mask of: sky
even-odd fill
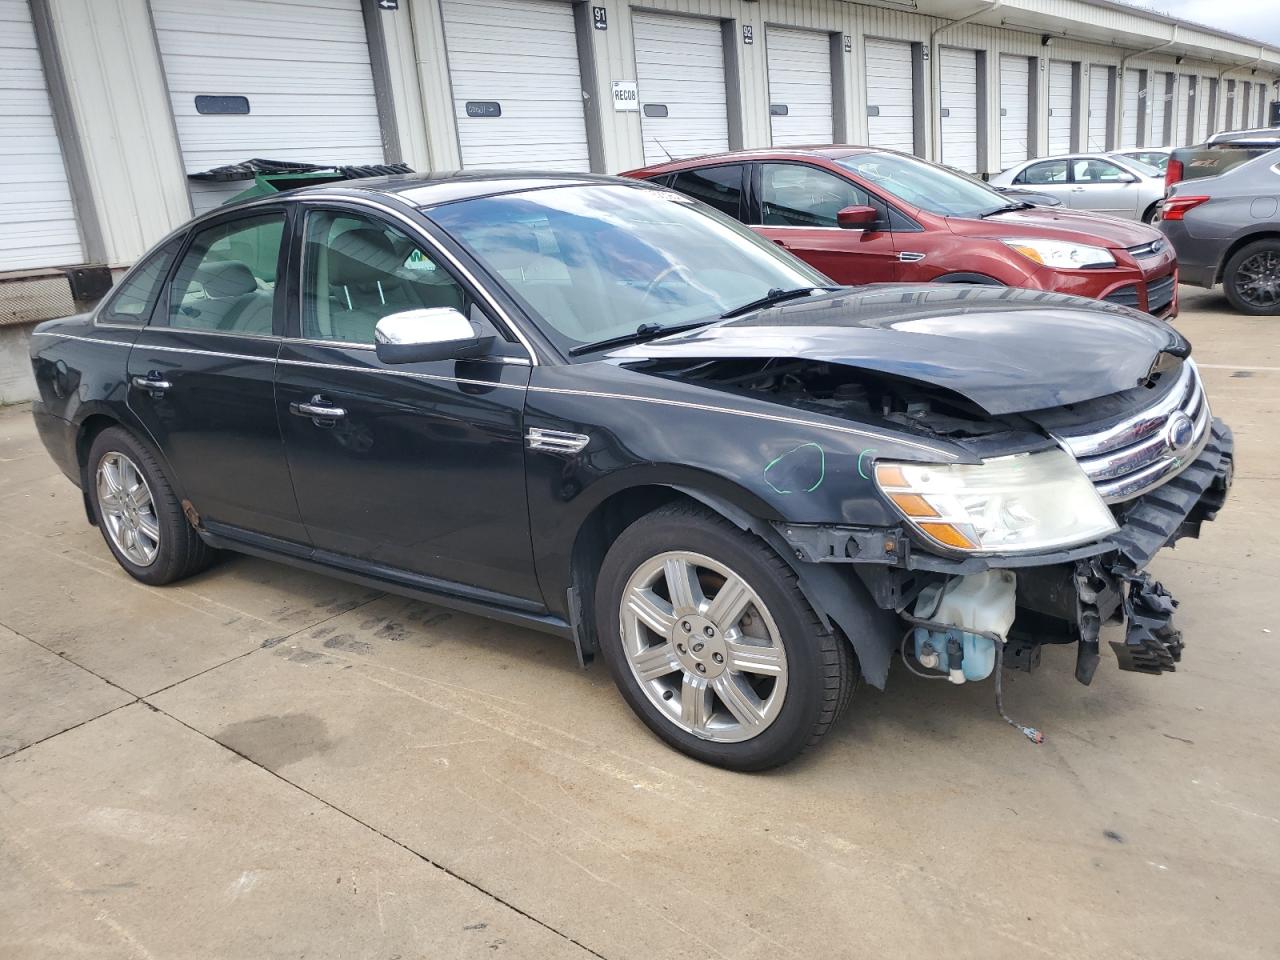
[[[1280,45],[1280,0],[1138,0],[1139,4],[1182,18],[1265,42]]]

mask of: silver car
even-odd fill
[[[1156,215],[1165,190],[1164,178],[1159,170],[1141,161],[1115,153],[1080,153],[1030,160],[991,177],[990,184],[996,187],[1013,186],[1058,196],[1065,205],[1073,209],[1095,212],[1150,223]]]

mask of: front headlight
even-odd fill
[[[1072,456],[1059,448],[1035,453],[993,458],[976,465],[943,465],[902,462],[877,462],[875,472],[877,485],[904,517],[929,540],[955,551],[1004,553],[1027,552],[1092,542],[1118,529],[1112,514]]]
[[[1000,241],[1030,260],[1049,267],[1063,269],[1083,269],[1115,266],[1115,257],[1106,248],[1045,239],[1007,238]]]

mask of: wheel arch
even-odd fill
[[[106,413],[94,412],[83,418],[78,424],[75,442],[75,451],[81,479],[80,484],[84,509],[90,525],[97,525],[90,499],[91,481],[88,470],[88,460],[90,451],[96,438],[108,428],[124,425],[117,418]]]
[[[819,618],[849,643],[857,656],[863,679],[883,690],[897,633],[893,613],[876,608],[861,581],[836,565],[801,562],[769,521],[746,505],[758,500],[749,491],[741,490],[743,503],[706,489],[674,482],[639,484],[616,491],[596,505],[578,527],[570,555],[569,588],[570,621],[580,662],[586,664],[598,648],[594,602],[596,580],[601,562],[616,536],[632,523],[660,507],[679,500],[700,504],[745,532],[760,538],[793,569],[801,592]],[[867,602],[859,603],[855,597],[860,596]]]
[[[954,272],[937,277],[931,282],[952,284],[965,283],[993,286],[1007,286],[1007,284],[990,275],[974,272]]]
[[[1280,241],[1280,230],[1262,230],[1245,235],[1234,240],[1223,253],[1219,260],[1214,283],[1224,283],[1226,266],[1230,260],[1239,250],[1252,243],[1262,240]]]

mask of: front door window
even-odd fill
[[[388,224],[348,212],[315,211],[307,215],[303,256],[302,337],[310,340],[372,345],[377,322],[390,314],[408,310],[447,306],[463,311],[467,296],[456,280],[404,233]]]

